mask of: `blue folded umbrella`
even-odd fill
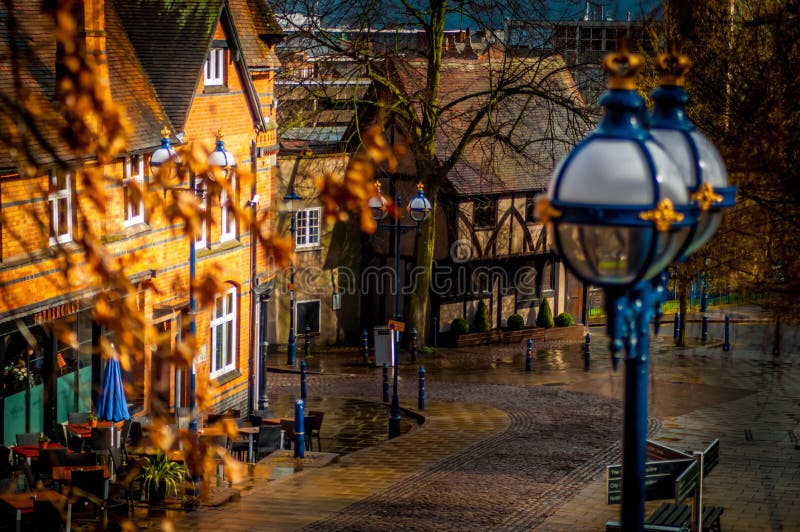
[[[123,420],[130,419],[121,373],[120,364],[116,359],[109,359],[106,364],[96,410],[98,418],[102,420],[116,422]]]

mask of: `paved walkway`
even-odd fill
[[[426,423],[401,437],[342,456],[338,462],[271,481],[253,482],[240,500],[217,508],[201,508],[176,522],[177,530],[488,530],[600,530],[607,519],[617,519],[619,507],[605,504],[605,467],[620,460],[622,371],[612,372],[606,356],[593,356],[590,370],[584,369],[581,347],[539,349],[536,354],[533,373],[524,373],[524,350],[519,345],[465,350],[437,350],[436,359],[428,360]],[[720,464],[706,480],[705,503],[724,506],[724,530],[800,530],[800,450],[793,449],[800,432],[800,353],[797,329],[784,327],[781,357],[772,356],[773,325],[753,323],[734,325],[732,352],[724,353],[720,350],[721,324],[712,324],[712,343],[682,350],[672,347],[671,329],[655,340],[651,352],[651,430],[655,439],[681,450],[703,450],[714,438],[721,438]],[[332,397],[351,397],[380,404],[380,370],[350,365],[352,357],[326,357],[323,374],[309,376],[309,408]],[[272,373],[270,377],[271,402],[290,405],[298,387],[296,374]],[[404,408],[416,407],[416,370],[411,366],[401,370],[400,394]],[[598,331],[593,331],[595,352],[606,352]],[[689,338],[700,336],[690,327]]]

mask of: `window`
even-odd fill
[[[220,196],[221,214],[221,228],[220,241],[223,242],[232,240],[236,238],[236,219],[231,204],[232,198],[229,198],[227,191],[223,189]],[[230,184],[232,192],[236,190],[236,184],[235,177],[231,177]]]
[[[320,244],[320,208],[312,208],[298,211],[296,214],[296,244],[297,248],[316,246]]]
[[[298,327],[297,334],[301,335],[305,334],[307,324],[311,333],[320,333],[320,300],[312,300],[310,301],[298,301],[297,306],[297,323]]]
[[[124,177],[123,184],[125,211],[125,216],[124,225],[127,227],[136,224],[144,222],[144,203],[143,198],[144,176],[144,158],[140,155],[135,155],[125,159],[124,168]]]
[[[474,228],[494,228],[496,221],[496,203],[494,197],[486,196],[476,196],[473,200],[473,206],[474,210],[473,217]]]
[[[215,377],[235,368],[237,318],[236,313],[237,295],[236,288],[231,288],[221,295],[215,298],[214,311],[211,322],[211,338],[212,346],[211,369],[211,376]]]
[[[535,223],[538,221],[536,217],[535,210],[537,201],[539,197],[539,193],[526,193],[525,219],[526,223]]]
[[[205,66],[205,73],[204,84],[207,86],[224,86],[225,82],[226,50],[223,48],[211,48],[208,55]]]
[[[196,195],[200,198],[202,223],[200,230],[195,236],[195,247],[205,247],[207,244],[207,226],[205,213],[206,213],[208,205],[207,195],[207,191],[204,180],[202,179],[195,178],[194,189]]]
[[[51,226],[50,235],[50,245],[72,241],[72,213],[71,190],[71,174],[63,169],[58,169],[50,173],[50,192],[48,196],[48,205],[50,212],[50,222]]]

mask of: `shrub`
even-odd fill
[[[541,327],[546,329],[554,327],[554,322],[551,310],[547,299],[543,298],[539,307],[536,322],[537,327]]]
[[[475,332],[482,332],[489,331],[492,327],[491,317],[487,306],[483,300],[480,300],[477,306],[476,313],[473,320],[473,328]]]
[[[514,314],[509,316],[507,320],[507,326],[509,330],[520,330],[524,326],[525,322],[524,318],[518,314]]]
[[[457,335],[461,334],[465,334],[469,332],[469,325],[467,321],[461,318],[457,318],[452,321],[450,328],[451,333]]]
[[[570,313],[564,312],[556,317],[554,321],[555,327],[568,327],[574,325],[574,320]]]

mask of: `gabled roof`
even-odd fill
[[[107,50],[109,81],[113,101],[124,108],[128,119],[130,131],[128,151],[133,152],[153,149],[160,144],[162,126],[171,125],[154,89],[135,53],[134,49],[122,28],[120,19],[114,9],[106,7]]]
[[[277,68],[281,65],[272,46],[282,39],[283,33],[272,11],[264,0],[227,0],[229,5],[234,24],[237,28],[242,52],[248,67],[252,69]]]
[[[43,12],[39,2],[19,1],[13,5],[14,28],[16,48],[12,51],[10,18],[3,3],[0,8],[0,69],[8,74],[0,76],[0,98],[4,99],[6,112],[0,114],[0,133],[6,140],[17,140],[22,143],[22,149],[30,150],[30,158],[45,166],[53,163],[58,159],[71,162],[75,157],[60,134],[66,125],[54,99],[56,76],[56,56],[55,25],[52,16]],[[128,119],[130,134],[128,150],[133,152],[151,149],[159,144],[162,124],[170,124],[154,90],[121,26],[113,6],[106,5],[106,45],[108,65],[109,85],[113,102],[123,108]],[[13,109],[20,101],[19,90],[28,91],[35,112],[31,114],[32,125],[18,135],[13,134],[19,114]],[[0,150],[0,168],[15,171],[17,163],[7,150]],[[30,136],[34,130],[40,137]],[[15,87],[18,75],[19,89]],[[17,63],[11,63],[14,55]]]
[[[183,130],[198,82],[200,78],[216,24],[219,20],[224,0],[113,0],[122,25],[172,124],[179,131]]]
[[[556,164],[585,132],[579,128],[566,110],[541,97],[524,93],[503,99],[481,123],[476,133],[490,130],[506,140],[484,136],[469,144],[447,178],[449,187],[456,195],[495,194],[507,192],[543,190],[547,187]],[[439,160],[445,160],[454,152],[474,116],[486,106],[490,96],[487,92],[499,73],[499,64],[485,60],[444,59],[441,72],[440,107],[446,107],[456,101],[442,116],[437,129],[436,149]],[[511,86],[523,88],[528,85],[540,87],[579,104],[580,100],[573,80],[561,58],[531,59],[509,59],[505,67],[507,76],[510,68],[518,78]],[[407,95],[422,88],[425,78],[426,62],[416,61],[396,65]]]

